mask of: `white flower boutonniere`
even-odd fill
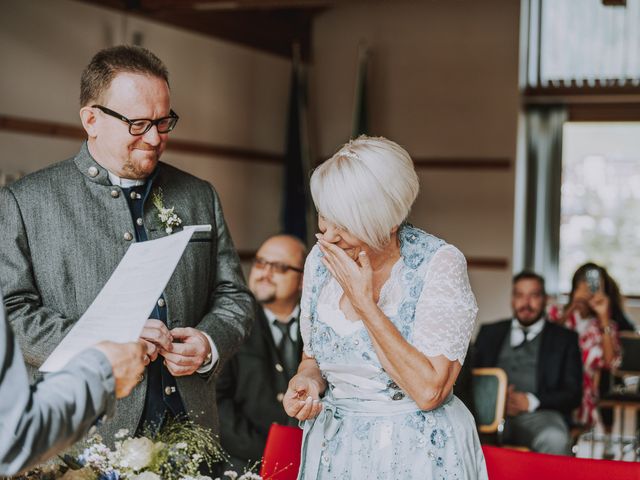
[[[182,223],[182,219],[175,213],[175,207],[167,208],[164,206],[162,189],[158,188],[152,193],[152,200],[153,204],[158,211],[158,217],[161,225],[167,234],[171,234],[175,228],[179,227]]]

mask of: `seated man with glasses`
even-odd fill
[[[272,423],[291,425],[293,420],[286,415],[281,403],[290,379],[296,372],[301,357],[302,341],[299,332],[299,305],[306,248],[298,238],[286,235],[279,235],[267,239],[258,251],[249,276],[249,286],[260,305],[257,309],[256,318],[250,337],[224,368],[218,380],[217,397],[221,428],[221,442],[223,447],[231,456],[231,462],[238,472],[245,466],[250,467],[261,459],[269,429]]]
[[[111,275],[132,242],[140,242],[163,237],[185,225],[212,224],[212,230],[189,244],[164,292],[160,296],[141,335],[150,362],[143,379],[128,398],[121,400],[114,420],[101,426],[98,431],[109,444],[118,430],[127,429],[132,434],[148,426],[157,429],[170,418],[189,418],[216,432],[218,424],[213,377],[246,337],[254,316],[254,301],[244,282],[239,263],[222,212],[218,195],[210,184],[159,161],[179,117],[171,108],[167,69],[160,59],[143,47],[119,46],[97,52],[81,76],[80,117],[87,136],[77,156],[27,176],[0,191],[0,273],[8,316],[32,373],[39,367],[85,311]],[[172,225],[159,213],[173,207]]]

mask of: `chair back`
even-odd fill
[[[600,480],[604,479],[627,480],[638,480],[640,476],[640,468],[636,462],[584,459],[565,456],[516,451],[511,449],[484,445],[483,449],[488,471],[488,475],[491,480],[528,480],[551,479],[574,480]]]
[[[274,423],[270,428],[265,447],[260,474],[264,480],[296,480],[300,464],[300,456],[302,440],[302,430],[297,427],[282,426]]]
[[[506,397],[507,391],[507,376],[504,370],[500,368],[477,368],[472,370],[473,380],[473,395],[476,413],[476,421],[478,429],[481,433],[494,433],[498,431],[504,421]]]
[[[636,332],[629,332],[626,331],[620,332],[619,337],[621,346],[622,354],[621,362],[616,371],[616,375],[640,375],[640,334]]]

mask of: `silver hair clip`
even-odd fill
[[[361,160],[359,156],[356,152],[349,148],[346,148],[342,147],[344,148],[340,150],[337,155],[340,156],[349,158],[357,160]]]

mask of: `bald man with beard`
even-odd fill
[[[302,341],[299,331],[299,307],[306,247],[298,238],[287,235],[277,235],[266,240],[257,252],[249,277],[249,287],[258,303],[255,322],[249,339],[224,368],[218,380],[216,389],[221,428],[220,432],[222,446],[231,456],[231,462],[236,470],[252,466],[261,459],[269,429],[272,423],[287,425],[292,422],[283,409],[282,400],[290,378],[296,373],[302,350]]]

